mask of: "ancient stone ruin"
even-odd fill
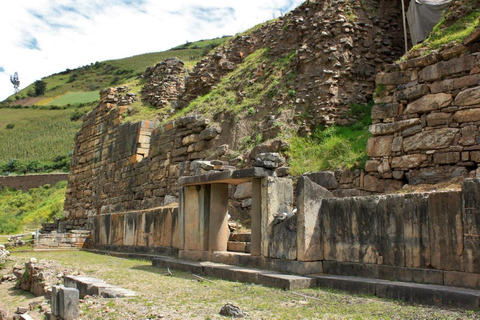
[[[424,55],[412,57],[390,68],[388,72],[377,74],[377,85],[380,90],[376,99],[376,104],[372,111],[372,125],[369,129],[373,136],[368,142],[367,153],[372,159],[366,165],[367,174],[364,184],[366,190],[383,192],[387,190],[398,189],[406,182],[413,185],[425,183],[432,184],[458,177],[474,176],[480,160],[480,139],[478,128],[480,119],[478,105],[480,101],[479,97],[480,63],[476,49],[480,35],[476,32],[466,39],[465,44],[446,47],[439,51]]]
[[[317,274],[370,278],[480,289],[480,181],[477,177],[480,147],[478,116],[480,60],[478,55],[480,36],[476,31],[461,44],[447,46],[436,52],[406,56],[401,62],[387,65],[401,49],[395,37],[399,30],[399,22],[390,14],[377,19],[357,3],[316,1],[302,6],[269,27],[261,26],[249,36],[239,36],[233,39],[230,47],[221,48],[199,63],[183,84],[182,62],[171,58],[146,71],[144,77],[150,79],[142,94],[154,105],[182,107],[194,98],[207,92],[257,48],[269,46],[271,52],[296,50],[299,83],[294,114],[307,105],[314,111],[308,125],[355,122],[348,114],[348,103],[365,99],[376,90],[367,154],[371,157],[364,169],[311,173],[296,177],[289,176],[283,154],[289,144],[273,135],[240,158],[237,153],[241,134],[236,129],[236,118],[225,115],[214,118],[192,113],[167,123],[157,121],[123,122],[123,118],[129,111],[127,91],[111,88],[102,92],[99,106],[86,116],[76,140],[64,209],[68,222],[80,229],[92,230],[91,238],[84,243],[98,250],[175,256],[181,258],[255,267],[304,275]],[[460,191],[384,194],[401,189],[404,185],[445,182],[458,177],[462,178]],[[228,222],[240,207],[246,214],[250,230],[238,234]],[[360,22],[348,22],[349,8],[355,8]],[[446,297],[440,303],[462,305],[457,300]],[[478,295],[472,294],[471,307],[478,307]],[[303,279],[309,286],[322,280]],[[275,121],[275,115],[254,122]],[[384,1],[380,1],[379,8],[389,8]],[[432,298],[425,303],[438,303]],[[271,276],[262,274],[264,280]]]

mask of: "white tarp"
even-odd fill
[[[413,46],[414,45],[426,39],[433,28],[441,19],[444,10],[448,7],[452,0],[411,0],[407,13],[408,25]]]

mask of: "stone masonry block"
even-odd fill
[[[313,182],[306,176],[303,176],[299,178],[297,186],[297,205],[298,209],[297,216],[297,259],[300,261],[308,261],[323,260],[323,245],[321,240],[320,217],[320,209],[323,199],[334,197],[328,190]]]

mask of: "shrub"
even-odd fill
[[[7,124],[5,128],[8,129],[12,129],[16,126],[15,125],[10,123],[11,124]]]
[[[78,110],[75,110],[70,117],[71,122],[72,121],[76,121],[81,119],[85,113]]]
[[[35,96],[40,96],[44,94],[45,94],[47,85],[45,81],[41,80],[36,80],[34,84],[35,92]]]

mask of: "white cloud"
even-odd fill
[[[8,79],[10,75],[18,70],[22,88],[40,78],[69,68],[71,69],[97,61],[121,58],[149,52],[163,51],[186,42],[231,35],[245,30],[257,24],[271,19],[299,5],[304,0],[283,0],[241,1],[209,0],[200,2],[191,0],[159,1],[150,0],[25,0],[13,2],[1,2],[0,7],[0,30],[2,30],[2,50],[0,50],[0,66],[5,70],[0,72],[0,101],[13,93],[13,87]]]

